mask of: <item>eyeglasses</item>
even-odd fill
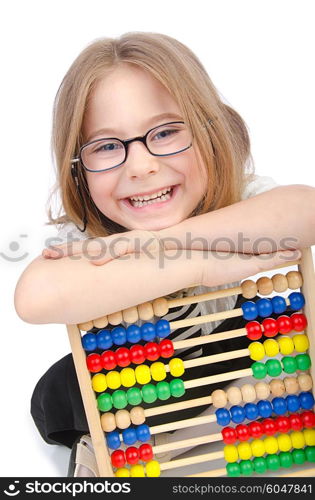
[[[188,149],[192,146],[192,135],[185,123],[181,121],[170,122],[151,129],[143,136],[134,137],[125,141],[117,138],[103,138],[94,140],[83,145],[80,149],[78,157],[72,159],[72,164],[80,162],[87,171],[92,172],[98,172],[110,170],[118,167],[124,163],[127,158],[129,145],[133,142],[138,141],[142,142],[153,156],[161,157],[174,155],[182,152]]]

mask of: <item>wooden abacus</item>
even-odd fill
[[[298,270],[290,271],[285,275],[278,272],[270,278],[263,276],[256,281],[244,280],[240,286],[199,295],[169,300],[161,298],[83,324],[67,326],[75,365],[100,477],[158,476],[161,472],[188,465],[209,462],[225,458],[227,466],[194,475],[199,476],[234,476],[255,474],[268,475],[268,470],[277,471],[277,475],[315,475],[315,469],[311,468],[290,472],[289,467],[315,461],[315,425],[313,384],[315,369],[310,363],[315,357],[315,299],[315,278],[311,249],[303,249],[301,260],[287,263],[276,268],[298,266]],[[241,307],[228,311],[171,322],[161,319],[172,307],[239,294],[248,300]],[[248,322],[244,328],[173,342],[166,338],[169,332],[179,328],[242,316]],[[246,336],[253,341],[248,348],[184,361],[172,357],[175,350],[233,338]],[[179,378],[188,368],[248,356],[254,361],[250,368],[184,381]],[[152,435],[216,421],[219,431],[208,435],[153,447],[145,442]],[[214,414],[149,427],[144,422],[152,416],[176,412],[180,415],[180,410],[211,404],[217,409]],[[155,454],[223,440],[222,450],[188,458],[176,459],[159,464],[154,458]],[[226,391],[218,389],[208,396],[194,399],[192,390],[190,401],[179,402],[186,389],[255,376],[255,385],[247,383],[241,387],[231,387]],[[143,410],[140,402],[152,403],[158,399],[164,401],[171,396],[173,402]],[[140,319],[147,322],[157,317],[156,324],[131,325]],[[274,294],[288,291],[293,290],[287,298]],[[121,438],[129,448],[119,450]],[[117,326],[123,321],[131,324],[126,328]],[[256,303],[250,300],[258,294],[262,297]],[[144,364],[144,358],[154,361],[150,366]],[[270,382],[262,382],[265,376],[274,377]],[[132,345],[129,349],[121,346],[127,341]],[[143,443],[137,448],[133,445],[137,439]],[[108,324],[116,326],[112,331],[106,329]],[[174,378],[165,382],[168,372]],[[291,316],[281,314],[288,308]],[[267,338],[263,343],[258,341],[263,335]],[[161,357],[165,361],[170,358],[169,362],[155,361]],[[241,424],[246,418],[250,423]],[[159,337],[159,343],[151,342]],[[157,382],[153,388],[151,379]],[[262,363],[265,356],[271,357]],[[271,314],[280,315],[273,319]],[[265,297],[272,294],[272,300]]]

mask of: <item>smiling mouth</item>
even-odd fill
[[[128,201],[133,207],[138,208],[157,203],[162,203],[167,201],[171,199],[173,192],[173,190],[175,186],[169,186],[171,187],[166,188],[151,195],[141,196],[135,196],[131,198],[127,198]]]

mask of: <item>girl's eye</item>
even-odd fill
[[[174,128],[175,129],[166,129],[159,131],[154,135],[152,139],[155,140],[159,140],[168,138],[172,135],[173,135],[180,131],[178,130]]]
[[[110,143],[102,143],[100,144],[96,147],[95,148],[93,152],[96,153],[105,153],[115,151],[121,148],[123,146],[119,143],[114,142]]]

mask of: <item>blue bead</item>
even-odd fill
[[[290,308],[293,310],[297,311],[301,309],[302,309],[305,304],[305,300],[303,294],[299,292],[293,292],[288,296],[290,303]]]
[[[110,349],[112,347],[113,343],[111,333],[109,330],[100,330],[96,335],[96,339],[98,348],[104,350]]]
[[[264,418],[267,418],[271,416],[273,411],[271,403],[267,400],[260,400],[257,404],[259,415]]]
[[[124,327],[118,326],[114,328],[113,329],[111,332],[113,343],[116,345],[122,345],[126,343],[127,339],[126,333],[126,329]]]
[[[141,334],[142,340],[149,342],[156,338],[156,334],[155,325],[151,323],[147,322],[148,323],[144,323],[141,327]]]
[[[309,392],[302,392],[299,394],[299,398],[302,410],[303,409],[311,409],[314,405],[314,399],[313,395]]]
[[[295,412],[300,409],[300,400],[298,396],[294,395],[288,395],[286,398],[287,408],[289,412]]]
[[[149,426],[145,424],[142,424],[136,427],[136,431],[137,439],[142,442],[147,442],[150,438],[151,436]]]
[[[272,314],[273,310],[272,304],[270,300],[266,298],[262,298],[258,300],[257,299],[256,306],[258,311],[258,315],[265,318],[270,316]]]
[[[258,315],[258,311],[255,302],[251,301],[245,301],[241,306],[241,307],[243,311],[243,315],[244,319],[250,321],[256,319]]]
[[[117,449],[119,448],[121,443],[118,431],[113,431],[111,432],[106,434],[106,439],[108,447],[112,449]]]
[[[134,344],[139,342],[141,339],[141,329],[138,325],[132,324],[127,327],[126,333],[127,341]]]
[[[259,417],[259,413],[257,405],[253,403],[247,403],[244,405],[244,409],[246,414],[246,418],[250,420],[255,420]]]
[[[137,440],[137,436],[135,428],[131,427],[128,428],[123,430],[122,431],[123,442],[127,445],[133,445]]]
[[[273,312],[277,314],[281,314],[287,310],[287,305],[285,300],[284,297],[280,296],[276,296],[271,299],[271,300],[273,311]]]
[[[156,336],[160,338],[164,338],[168,336],[169,335],[171,331],[170,329],[170,325],[168,321],[163,319],[161,319],[157,321],[155,325],[156,332]]]
[[[230,417],[230,413],[227,409],[223,408],[219,408],[215,413],[217,419],[217,423],[222,426],[225,426],[229,424],[231,419]]]
[[[243,407],[236,405],[235,405],[230,408],[231,420],[235,423],[240,423],[244,421],[246,417],[246,413]]]
[[[91,333],[86,333],[82,338],[82,345],[84,350],[89,351],[94,351],[97,347],[96,335]]]
[[[278,415],[284,415],[287,411],[287,403],[285,399],[280,397],[276,397],[272,399],[271,404],[272,402],[273,411]]]

